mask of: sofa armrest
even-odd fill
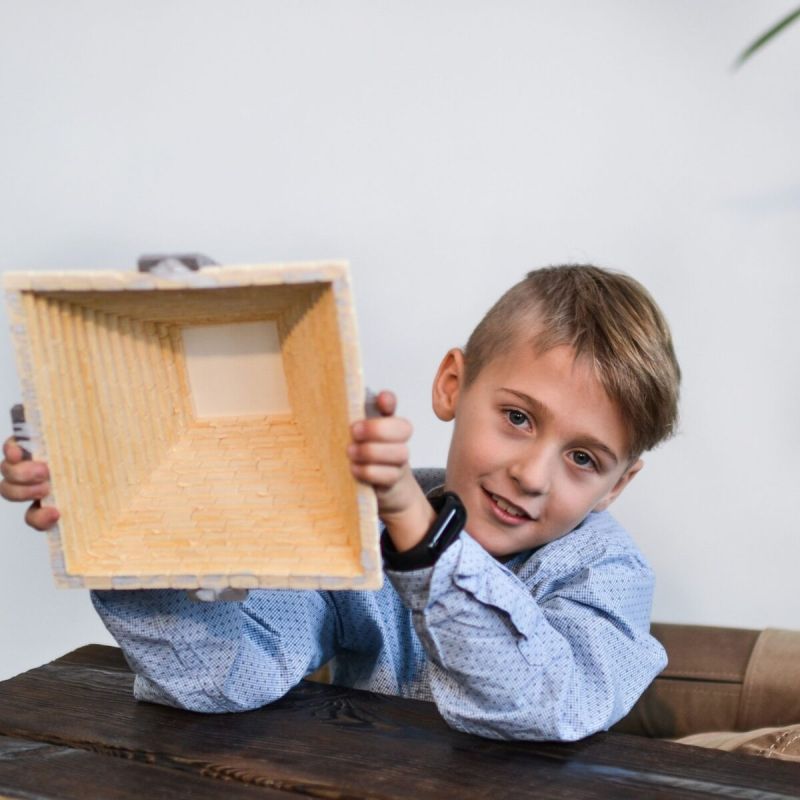
[[[773,629],[757,630],[657,623],[652,625],[652,633],[667,649],[669,664],[646,691],[628,715],[613,729],[621,731],[660,738],[674,738],[707,731],[740,731],[800,722],[800,694],[796,691],[800,682],[800,632]]]

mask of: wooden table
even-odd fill
[[[296,800],[316,798],[347,800],[509,798],[692,798],[731,797],[764,800],[800,796],[800,765],[703,749],[615,733],[597,735],[572,744],[498,742],[456,732],[447,727],[432,704],[305,682],[272,706],[242,714],[204,715],[133,701],[131,673],[116,648],[91,645],[0,684],[0,797],[90,800],[206,798]]]

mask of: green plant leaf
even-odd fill
[[[800,6],[783,18],[758,38],[745,50],[739,55],[734,64],[734,68],[738,68],[748,59],[782,31],[800,17]]]

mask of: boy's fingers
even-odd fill
[[[411,424],[408,420],[400,417],[384,417],[382,418],[374,418],[360,421],[354,424],[351,429],[352,437],[355,442],[375,441],[386,442],[403,442],[409,439],[413,431]]]
[[[27,525],[41,531],[45,531],[52,527],[56,523],[60,516],[59,511],[53,507],[41,507],[38,503],[34,503],[28,509],[25,516],[25,521]]]
[[[353,463],[360,464],[371,464],[401,466],[409,461],[409,448],[403,443],[380,443],[369,442],[348,446],[348,455]]]
[[[6,439],[3,445],[3,452],[6,460],[13,464],[20,463],[23,459],[23,452],[12,436],[11,438]]]
[[[5,480],[0,483],[0,496],[7,500],[14,502],[23,502],[40,499],[46,497],[50,492],[50,484],[46,481],[25,485]]]
[[[29,461],[21,461],[13,463],[7,459],[0,463],[0,473],[4,479],[14,484],[25,485],[31,485],[40,483],[49,479],[49,470],[47,466],[44,462]]]
[[[376,396],[376,404],[381,414],[385,416],[390,416],[395,413],[397,405],[396,397],[393,392],[387,390],[383,390]]]
[[[390,488],[396,484],[401,473],[398,467],[393,466],[370,464],[357,464],[351,463],[351,470],[353,474],[357,479],[374,487],[381,488]]]

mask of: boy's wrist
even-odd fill
[[[404,510],[381,515],[395,552],[401,553],[412,549],[422,541],[436,517],[436,513],[430,503],[420,491],[418,500]]]
[[[431,500],[428,505],[433,513],[433,518],[425,533],[413,547],[399,552],[387,530],[381,539],[381,548],[385,563],[388,568],[395,571],[406,571],[422,569],[433,566],[441,555],[457,538],[465,526],[467,517],[465,508],[456,494],[448,492]]]

